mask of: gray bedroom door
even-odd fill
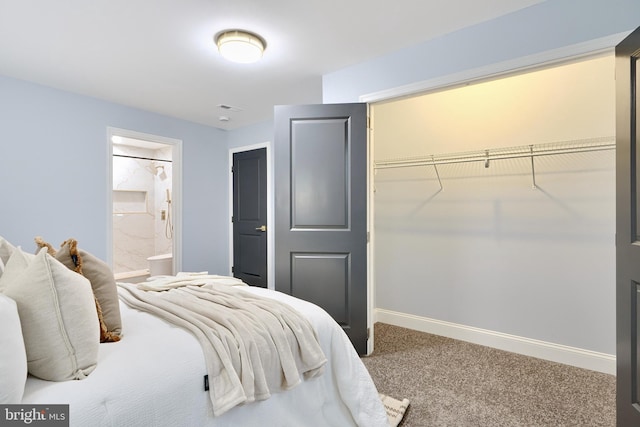
[[[640,426],[640,255],[640,144],[640,129],[638,125],[640,87],[637,86],[640,81],[640,29],[637,29],[616,47],[616,217],[616,273],[617,348],[617,426]]]
[[[262,148],[243,152],[234,153],[232,170],[233,178],[233,275],[251,286],[267,287],[267,235],[266,231],[267,217],[267,167],[266,148]]]
[[[325,309],[344,329],[359,354],[366,354],[367,348],[367,108],[365,103],[275,107],[274,170],[275,184],[275,289],[314,303]]]

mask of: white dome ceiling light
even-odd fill
[[[239,63],[252,63],[257,61],[262,58],[263,53],[266,47],[266,43],[261,37],[256,34],[241,30],[224,30],[216,35],[214,38],[219,51],[223,57],[231,61]]]

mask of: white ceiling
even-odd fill
[[[317,103],[322,102],[321,75],[544,1],[531,0],[202,0],[0,0],[0,74],[224,129],[231,129],[272,119],[273,105]],[[262,62],[250,65],[225,62],[216,51],[212,38],[217,32],[231,28],[246,29],[260,34],[268,43]],[[220,109],[221,103],[242,109],[236,112]],[[219,115],[230,116],[228,123],[219,121]]]

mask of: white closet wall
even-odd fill
[[[385,311],[458,324],[608,354],[615,354],[615,152],[611,150],[536,157],[534,161],[537,189],[532,189],[531,158],[492,160],[486,168],[484,162],[456,163],[436,167],[444,190],[441,191],[434,166],[378,170],[375,175],[375,271],[376,307]],[[452,153],[614,136],[615,124],[614,62],[612,54],[548,69],[406,99],[372,105],[374,160]]]

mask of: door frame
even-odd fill
[[[107,178],[106,182],[107,190],[107,214],[106,245],[106,262],[109,266],[113,266],[113,137],[116,136],[147,141],[172,146],[172,188],[171,192],[172,204],[173,232],[172,244],[173,272],[182,271],[182,213],[183,199],[182,195],[183,163],[183,141],[178,139],[108,126],[107,131]]]
[[[228,272],[229,276],[233,276],[232,272],[234,247],[233,244],[233,224],[231,220],[233,213],[233,175],[231,171],[233,164],[233,154],[257,149],[266,148],[267,182],[267,289],[274,290],[275,281],[274,256],[274,241],[273,237],[274,227],[274,198],[273,175],[273,162],[272,141],[266,141],[266,142],[229,148],[228,160],[229,210],[229,231],[228,235],[229,241],[229,265]]]

